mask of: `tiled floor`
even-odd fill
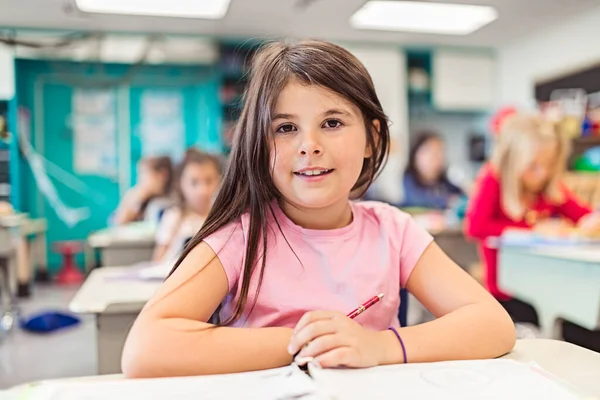
[[[78,326],[59,332],[43,335],[28,333],[18,328],[12,331],[4,340],[0,339],[0,390],[19,384],[32,381],[55,378],[90,375],[94,374],[96,370],[95,333],[94,317],[85,315]],[[67,311],[67,305],[76,292],[76,287],[37,286],[31,299],[19,301],[23,316],[28,317],[39,312],[50,310]]]

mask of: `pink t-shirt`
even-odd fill
[[[347,313],[377,294],[385,293],[383,300],[356,318],[361,325],[373,330],[384,330],[391,326],[399,327],[398,315],[400,287],[404,287],[419,258],[432,241],[432,237],[415,223],[409,215],[387,204],[376,202],[350,202],[354,219],[347,227],[331,230],[315,230],[305,229],[295,224],[275,205],[275,215],[281,227],[281,233],[271,216],[269,220],[268,250],[263,280],[256,304],[249,316],[247,309],[244,315],[234,326],[242,327],[294,327],[302,316],[308,311],[327,310]],[[226,272],[229,284],[229,292],[221,311],[221,319],[230,316],[240,291],[249,225],[249,215],[245,213],[240,220],[227,226],[205,239],[206,243],[215,251]],[[252,278],[248,300],[248,309],[254,302],[260,266],[260,260]]]

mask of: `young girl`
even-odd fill
[[[403,180],[404,188],[404,196],[403,207],[420,207],[444,210],[448,208],[453,198],[459,199],[463,194],[462,190],[450,182],[446,176],[445,153],[445,147],[443,139],[437,133],[426,131],[419,134],[410,152],[408,166]]]
[[[477,181],[469,204],[465,224],[466,234],[480,241],[481,253],[486,265],[486,276],[485,281],[487,288],[505,307],[517,322],[528,322],[537,324],[537,316],[532,307],[503,293],[497,285],[497,250],[488,246],[488,238],[500,236],[506,229],[536,229],[553,235],[569,228],[568,223],[550,219],[559,215],[577,226],[585,232],[594,230],[600,221],[587,205],[580,203],[560,182],[561,175],[565,168],[568,154],[567,142],[561,137],[555,125],[541,117],[517,114],[509,117],[502,125],[496,148],[490,163],[483,168]]]
[[[221,164],[218,158],[212,155],[206,154],[196,149],[188,149],[176,172],[175,187],[177,206],[166,211],[161,220],[157,233],[154,260],[159,261],[171,260],[175,261],[187,241],[200,230],[211,208],[213,197],[216,192],[221,180]]]
[[[140,314],[129,335],[123,354],[122,369],[129,378],[223,373],[264,369],[290,364],[294,356],[312,357],[324,367],[363,367],[396,363],[496,357],[508,352],[515,343],[514,325],[500,305],[432,242],[432,237],[398,209],[378,202],[353,203],[348,200],[354,188],[366,188],[383,166],[390,142],[388,124],[366,68],[345,49],[326,42],[310,41],[292,45],[277,43],[267,46],[255,57],[245,103],[237,128],[229,166],[219,193],[203,227],[188,246],[169,277]],[[400,287],[406,287],[439,319],[422,325],[400,328],[397,317]],[[346,313],[381,292],[386,297],[354,320],[346,317]],[[217,326],[207,322],[218,307],[220,320]]]
[[[126,192],[118,208],[115,213],[113,222],[117,225],[121,225],[145,219],[145,213],[152,200],[168,197],[170,194],[173,175],[173,169],[171,159],[165,156],[160,157],[150,157],[142,159],[138,165],[138,183]]]

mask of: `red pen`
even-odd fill
[[[380,293],[367,301],[352,311],[347,315],[348,318],[353,319],[380,301],[384,297],[384,293]],[[297,357],[301,350],[298,350],[294,356],[294,362],[299,365],[303,365],[307,363],[313,359],[312,357],[304,357],[299,359]],[[308,346],[310,342],[308,342],[302,347]]]
[[[384,295],[385,294],[381,293],[373,297],[352,311],[348,314],[347,315],[348,318],[353,319],[380,301],[384,296]]]

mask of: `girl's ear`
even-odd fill
[[[372,120],[372,125],[371,129],[373,130],[370,134],[373,136],[375,149],[378,146],[379,136],[380,131],[381,127],[380,121],[376,119]],[[373,150],[369,145],[369,141],[368,140],[365,147],[365,151],[364,158],[368,158],[372,156],[374,148]]]

